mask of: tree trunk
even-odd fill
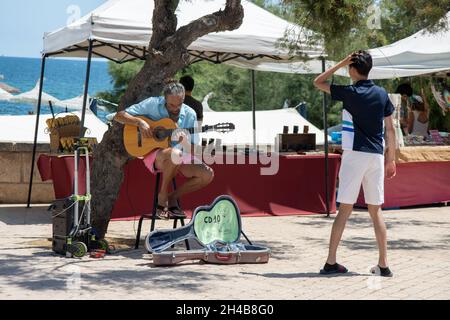
[[[124,110],[125,108],[152,96],[158,96],[161,92],[165,80],[174,76],[176,72],[189,64],[189,56],[187,48],[193,41],[208,33],[236,29],[241,25],[244,15],[240,0],[227,0],[225,10],[216,12],[196,20],[176,31],[177,19],[175,13],[179,0],[155,0],[155,6],[153,14],[153,33],[150,42],[150,52],[142,69],[130,83],[119,105],[119,110]],[[122,138],[123,130],[123,125],[114,122],[113,126],[106,132],[101,142],[95,150],[92,171],[91,187],[92,193],[92,224],[102,239],[106,234],[114,205],[120,190],[123,177],[123,167],[130,158],[125,151]],[[138,215],[142,212],[134,212]]]

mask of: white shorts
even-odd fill
[[[347,204],[353,204],[356,202],[362,185],[366,204],[375,205],[380,205],[384,203],[384,156],[380,154],[376,154],[349,150],[344,150],[342,157],[341,165],[339,175],[339,182],[337,202]]]

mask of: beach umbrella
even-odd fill
[[[18,95],[13,96],[10,101],[17,102],[25,102],[34,104],[38,102],[39,92],[39,81],[38,81],[33,89],[31,90]],[[56,98],[44,92],[42,92],[42,102],[47,103],[50,101],[55,104],[58,104],[59,100]]]
[[[10,100],[13,96],[12,94],[1,88],[0,89],[0,100],[6,101]]]
[[[76,97],[69,99],[60,101],[55,104],[57,105],[64,108],[76,110],[82,110],[83,106],[83,94]],[[103,106],[97,105],[97,108],[106,111],[108,110]],[[87,101],[91,101],[91,97],[88,95],[87,97]]]
[[[2,89],[7,92],[13,94],[17,94],[21,92],[20,90],[5,83],[1,82],[0,85],[0,89]],[[0,80],[2,80],[5,78],[0,78]]]

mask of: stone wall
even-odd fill
[[[0,203],[7,204],[27,204],[33,144],[25,143],[0,142]],[[35,163],[33,178],[33,185],[32,190],[31,203],[51,203],[54,199],[54,193],[52,181],[42,182],[37,166]],[[50,149],[49,144],[37,144],[36,162],[40,154],[49,153]]]

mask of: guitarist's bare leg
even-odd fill
[[[155,161],[155,165],[157,169],[162,171],[162,180],[161,187],[160,191],[158,195],[158,204],[165,207],[168,206],[168,201],[169,195],[168,190],[173,178],[175,177],[180,166],[174,163],[171,158],[172,150],[170,147],[159,152],[157,156]]]
[[[179,168],[179,172],[181,172],[185,177],[189,179],[187,182],[180,186],[173,192],[169,195],[168,199],[169,203],[169,207],[177,207],[177,201],[182,195],[196,191],[201,189],[211,183],[214,177],[214,173],[211,168],[204,164],[182,164]]]

